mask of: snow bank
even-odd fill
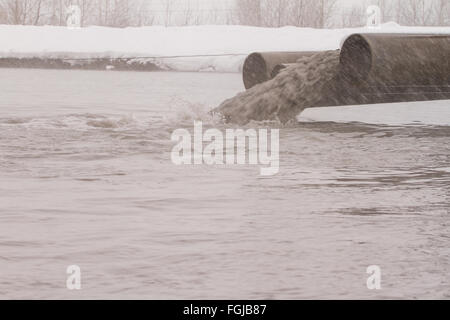
[[[67,58],[71,59],[88,58],[109,58],[140,57],[134,61],[151,61],[163,68],[180,71],[198,71],[237,72],[241,71],[244,59],[249,53],[257,51],[300,51],[331,50],[339,48],[342,40],[352,33],[368,32],[399,33],[450,33],[450,27],[401,27],[394,23],[387,23],[376,29],[361,28],[345,29],[315,29],[290,27],[276,28],[262,28],[239,26],[208,26],[164,27],[158,26],[122,29],[101,27],[91,27],[79,29],[70,29],[65,27],[45,26],[20,26],[0,25],[0,58]],[[209,57],[178,57],[188,55],[214,55]],[[172,58],[154,58],[168,55]]]

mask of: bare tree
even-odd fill
[[[159,0],[162,2],[164,14],[163,20],[164,18],[164,24],[166,27],[170,25],[171,25],[171,23],[173,12],[173,8],[175,1],[176,0]]]
[[[416,25],[421,26],[430,25],[433,11],[432,4],[433,1],[421,0],[404,0],[399,7],[401,23],[408,25]]]
[[[438,26],[450,25],[450,0],[370,0],[363,3],[361,8],[365,8],[371,5],[376,5],[380,8],[383,21],[394,21],[402,25],[421,26],[425,26],[440,25]],[[344,11],[341,18],[343,26],[353,25],[353,23],[348,20],[356,19],[358,9],[353,8]],[[361,12],[361,16],[365,18],[365,12]],[[349,16],[356,16],[354,18]]]
[[[281,27],[288,24],[288,19],[287,15],[288,3],[289,0],[267,0],[265,4],[264,10],[265,14],[264,15],[265,25],[271,27]]]
[[[436,25],[441,26],[450,25],[450,0],[438,0],[434,2],[433,11],[434,21]]]
[[[4,8],[6,17],[7,23],[12,24],[25,24],[26,16],[26,6],[24,1],[22,0],[3,0],[2,3],[2,7]]]
[[[336,7],[337,0],[318,0],[316,1],[317,9],[317,18],[318,18],[316,27],[323,28],[325,28],[331,26],[332,24],[331,18],[333,17]]]
[[[363,25],[364,25],[365,10],[365,6],[359,5],[354,5],[350,8],[344,9],[341,15],[341,26],[345,28],[354,27],[359,27]]]
[[[6,13],[6,10],[1,2],[0,3],[0,24],[6,24],[8,21],[8,17]]]
[[[237,0],[236,9],[239,24],[273,27],[279,27],[289,25],[293,25],[305,27],[315,27],[324,28],[332,25],[333,16],[336,8],[337,0],[246,0]]]
[[[43,0],[1,0],[1,7],[4,12],[3,14],[7,23],[11,24],[34,25],[39,24],[42,14],[41,10],[42,8]]]
[[[154,12],[150,10],[151,6],[152,6],[153,2],[152,0],[140,0],[140,1],[136,9],[135,16],[136,21],[135,24],[137,26],[144,26],[153,25],[155,20],[155,16]]]
[[[129,0],[114,0],[112,4],[111,9],[109,16],[110,16],[110,21],[109,26],[116,27],[125,27],[131,25],[131,14],[130,16],[131,11],[130,4]]]
[[[86,25],[90,19],[91,21],[93,16],[92,14],[92,10],[94,3],[92,0],[77,0],[77,1],[72,4],[74,4],[79,6],[81,15],[80,20],[81,25],[82,27]]]
[[[186,3],[184,8],[183,9],[183,14],[181,24],[186,26],[191,24],[193,17],[193,12],[192,7],[191,0],[186,0]]]
[[[289,10],[291,13],[289,17],[290,17],[290,24],[300,27],[306,26],[307,14],[308,0],[295,0],[290,2]]]
[[[33,25],[38,25],[41,17],[41,11],[43,3],[42,2],[44,1],[40,0],[36,0],[35,2],[34,0],[34,6],[33,10],[34,12]]]
[[[261,5],[262,0],[236,0],[236,5],[237,19],[240,24],[244,25],[257,26],[262,26],[262,3]]]
[[[338,11],[338,0],[234,0],[232,6],[228,3],[216,2],[207,6],[199,6],[199,0],[17,0],[0,0],[0,23],[31,25],[41,25],[48,24],[61,26],[66,24],[68,6],[76,5],[80,6],[82,26],[97,25],[116,27],[153,25],[157,20],[167,26],[172,25],[225,24],[236,24],[265,27],[280,27],[288,25],[321,28],[332,27],[336,23],[345,27],[359,26],[364,24],[366,17],[365,9],[370,5],[379,5],[384,21],[395,21],[402,25],[439,26],[450,25],[450,0],[364,0],[358,4],[354,3],[353,7]]]

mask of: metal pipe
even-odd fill
[[[450,99],[450,34],[388,34],[371,33],[367,34],[352,34],[342,44],[339,60],[339,71],[335,79],[324,85],[321,100],[316,106],[331,106],[420,101]],[[257,84],[270,80],[276,76],[289,65],[297,63],[299,59],[308,58],[318,52],[266,52],[264,53],[254,53],[247,57],[243,70],[243,78],[246,89],[250,89]]]
[[[281,64],[289,64],[297,62],[299,59],[313,55],[315,52],[256,52],[249,55],[244,62],[243,71],[243,79],[245,88],[249,89],[256,85],[272,79],[272,75],[275,67]]]
[[[380,86],[419,86],[434,85],[441,86],[450,84],[450,34],[374,34],[355,34],[348,37],[343,44],[340,55],[341,75],[355,85],[366,84]]]
[[[329,92],[322,102],[322,106],[329,106],[386,103],[438,100],[450,99],[450,34],[355,34],[348,37],[343,43],[340,54],[340,71],[334,82],[328,85]]]

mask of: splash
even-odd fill
[[[298,60],[296,64],[285,69],[274,79],[256,86],[234,97],[223,102],[218,108],[214,109],[212,113],[221,115],[225,121],[241,125],[245,125],[252,121],[278,121],[284,124],[294,120],[305,108],[323,106],[325,101],[330,99],[335,89],[336,78],[339,72],[339,50],[321,52]]]
[[[213,114],[210,112],[211,106],[197,102],[195,103],[188,101],[177,96],[176,96],[171,99],[168,111],[163,117],[162,122],[170,127],[177,126],[184,127],[186,126],[191,127],[194,121],[201,121],[206,124],[213,126],[223,124],[222,116],[221,118],[218,114]]]
[[[81,114],[73,114],[49,116],[19,117],[0,118],[0,126],[2,129],[16,127],[22,127],[28,129],[39,129],[62,130],[70,129],[72,130],[85,131],[95,129],[102,129],[125,130],[141,127],[145,125],[145,119],[138,119],[132,114],[124,115],[120,114],[116,115],[109,115],[86,113]]]

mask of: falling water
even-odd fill
[[[324,98],[330,95],[332,86],[333,80],[338,74],[339,60],[339,50],[322,52],[299,59],[296,64],[285,69],[276,77],[270,81],[260,84],[225,101],[214,111],[222,115],[227,122],[241,124],[245,124],[251,121],[276,120],[285,123],[294,118],[306,108],[321,106]]]

